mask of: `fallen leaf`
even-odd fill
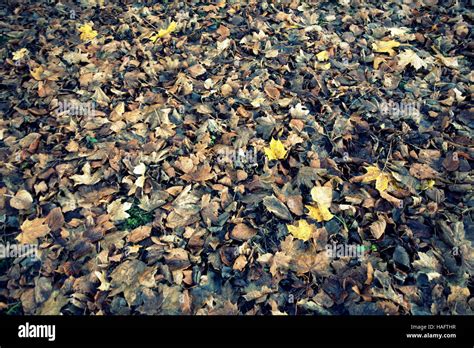
[[[411,65],[417,70],[418,70],[423,67],[423,68],[427,68],[427,63],[417,55],[414,51],[410,50],[405,50],[405,51],[401,53],[397,56],[398,60],[398,66],[402,68],[402,69],[406,67],[406,66],[410,64]]]
[[[33,78],[38,81],[42,80],[42,75],[44,71],[43,67],[42,66],[38,66],[38,67],[31,71],[30,69],[30,73]]]
[[[238,240],[245,241],[255,236],[257,232],[256,230],[250,227],[243,223],[239,223],[234,227],[230,233],[231,238]]]
[[[377,239],[381,238],[385,231],[386,227],[386,222],[384,219],[380,218],[377,221],[373,222],[370,226],[370,231],[373,236]]]
[[[169,26],[165,29],[160,29],[157,34],[152,35],[150,38],[150,39],[154,44],[158,39],[170,34],[174,31],[175,31],[177,27],[177,23],[173,21],[168,25]]]
[[[21,232],[16,238],[20,244],[36,244],[38,238],[46,236],[50,231],[50,229],[46,221],[46,218],[37,218],[32,220],[25,220],[21,226]]]
[[[306,220],[299,220],[293,225],[287,225],[287,227],[289,231],[294,237],[302,240],[305,241],[309,240],[309,239],[315,230],[314,226],[309,224],[308,224]]]
[[[147,238],[151,235],[152,227],[150,226],[140,226],[131,231],[128,237],[128,241],[132,243],[137,243]]]
[[[10,201],[10,205],[14,208],[18,210],[27,210],[31,208],[33,201],[33,199],[31,195],[28,191],[24,190],[19,190],[15,195]]]
[[[119,221],[124,220],[130,217],[130,216],[126,211],[130,209],[132,207],[132,203],[126,202],[122,204],[122,202],[121,204],[122,198],[121,198],[114,201],[107,206],[107,212],[108,212],[110,216],[112,221]]]
[[[329,59],[329,55],[328,51],[324,50],[326,51],[322,51],[317,54],[316,53],[317,60],[321,62],[326,61]]]
[[[82,169],[83,174],[81,175],[76,174],[76,175],[71,176],[71,179],[75,182],[73,186],[80,185],[93,185],[97,183],[101,180],[101,175],[98,171],[91,175],[91,167],[89,162],[86,162]]]
[[[13,53],[13,58],[11,58],[15,61],[21,60],[22,59],[29,53],[28,49],[24,48],[21,48],[21,49],[14,52]]]
[[[280,140],[275,140],[273,137],[270,143],[270,147],[265,147],[264,150],[265,154],[268,158],[270,160],[276,160],[283,159],[286,157],[287,151],[285,148],[283,144]]]
[[[272,195],[273,196],[266,197],[263,199],[263,203],[267,210],[274,214],[276,216],[282,219],[289,220],[293,219],[292,218],[291,214],[286,206],[279,200],[274,196]]]
[[[78,29],[81,34],[80,35],[80,39],[83,41],[88,41],[94,39],[98,34],[98,32],[92,29],[93,25],[94,24],[87,23],[79,27],[79,29]]]
[[[372,48],[375,52],[382,53],[389,53],[391,57],[392,56],[393,56],[397,53],[392,49],[400,46],[400,43],[394,40],[391,40],[387,41],[377,41],[373,43],[372,44]]]

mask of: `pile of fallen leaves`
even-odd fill
[[[151,2],[139,5],[122,1],[7,1],[1,9],[0,35],[0,243],[36,245],[37,257],[0,258],[0,312],[15,314],[473,314],[473,184],[472,25],[473,15],[465,1],[396,1],[221,1]],[[364,255],[331,255],[327,247],[356,246]],[[402,105],[416,105],[409,112]]]

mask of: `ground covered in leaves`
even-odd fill
[[[0,243],[37,247],[36,258],[4,258],[0,260],[0,312],[14,314],[473,314],[473,265],[472,84],[472,12],[465,1],[351,1],[277,1],[164,2],[129,5],[116,1],[24,1],[2,1],[0,27]]]

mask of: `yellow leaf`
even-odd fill
[[[264,150],[265,154],[268,158],[270,160],[280,159],[284,159],[287,153],[287,152],[283,144],[280,140],[276,140],[272,138],[269,148],[265,147]]]
[[[328,51],[324,50],[326,51],[322,51],[317,54],[316,53],[317,60],[321,62],[325,61],[329,59],[329,56]]]
[[[366,168],[367,173],[365,174],[363,179],[362,181],[363,183],[367,183],[373,181],[377,179],[381,172],[379,168],[376,166],[370,166]]]
[[[41,76],[44,71],[43,67],[41,66],[38,67],[31,71],[30,69],[30,72],[31,76],[36,80],[40,81],[41,80],[42,80]]]
[[[377,177],[376,182],[376,188],[379,192],[386,191],[390,182],[390,175],[386,173],[382,173]]]
[[[382,53],[389,53],[391,57],[397,53],[392,49],[400,46],[400,43],[394,40],[389,40],[391,41],[378,41],[372,44],[372,48],[375,52]]]
[[[294,237],[302,240],[305,241],[309,240],[309,239],[314,231],[314,226],[308,224],[306,220],[298,220],[295,225],[287,225],[287,227],[289,231]]]
[[[374,181],[376,181],[376,189],[380,192],[386,191],[387,190],[389,185],[392,181],[392,176],[388,173],[383,172],[376,166],[370,166],[366,168],[367,173],[366,174],[362,176],[362,182],[364,183],[368,183]]]
[[[373,65],[374,69],[378,69],[379,65],[383,62],[387,62],[386,61],[384,58],[380,57],[375,57],[373,63]]]
[[[431,189],[433,188],[435,184],[435,180],[431,179],[425,181],[423,181],[421,185],[421,190],[426,190]]]
[[[18,50],[13,53],[13,59],[14,61],[21,60],[25,55],[29,53],[29,51],[25,48],[21,48],[23,49]]]
[[[331,65],[331,63],[329,62],[327,63],[315,62],[315,68],[321,70],[325,70],[325,71],[330,69]]]
[[[81,31],[80,38],[82,41],[88,41],[94,39],[98,34],[98,32],[92,29],[92,25],[91,25],[87,23],[83,25],[78,29],[80,33]]]
[[[171,32],[175,31],[177,27],[177,23],[173,21],[172,21],[166,29],[160,29],[158,33],[151,36],[150,39],[154,44],[158,39],[170,34]]]
[[[323,186],[316,186],[311,189],[311,194],[312,198],[318,205],[319,206],[324,206],[328,207],[331,205],[332,201],[332,189],[331,187]]]
[[[332,188],[325,186],[317,186],[312,188],[311,193],[312,198],[317,205],[306,205],[306,207],[309,211],[308,215],[319,222],[328,221],[333,218],[333,214],[329,211],[332,201]]]
[[[319,206],[305,205],[305,206],[309,211],[308,216],[309,216],[319,222],[327,221],[331,220],[334,216],[329,210],[328,207],[324,206]]]

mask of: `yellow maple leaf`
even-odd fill
[[[375,52],[382,53],[389,53],[391,57],[392,56],[393,56],[397,53],[392,49],[400,46],[400,43],[394,40],[390,40],[388,41],[377,41],[374,43],[372,43],[372,48]]]
[[[327,221],[331,220],[334,216],[329,210],[329,208],[325,206],[321,206],[305,205],[305,206],[309,211],[308,216],[309,216],[319,222]]]
[[[298,220],[295,225],[287,225],[287,227],[290,233],[296,238],[305,241],[309,240],[309,239],[314,231],[314,226],[310,225],[306,220]]]
[[[374,181],[376,181],[376,189],[380,192],[386,191],[392,179],[391,175],[382,171],[376,166],[370,166],[366,168],[367,173],[363,176],[362,182],[364,183],[368,183]]]
[[[275,140],[273,137],[270,143],[270,147],[265,147],[264,150],[265,154],[268,158],[270,160],[280,159],[284,159],[287,153],[287,151],[284,146],[282,142],[279,140]]]
[[[39,81],[42,80],[41,76],[44,71],[43,67],[41,66],[39,66],[33,70],[30,70],[30,73],[31,75],[34,79]]]
[[[13,59],[14,61],[21,60],[25,55],[29,53],[28,49],[24,48],[23,48],[19,50],[18,50],[13,53]]]
[[[157,34],[152,35],[149,39],[154,43],[158,40],[158,39],[170,34],[171,33],[176,30],[177,26],[177,23],[173,21],[168,25],[169,26],[165,29],[160,29]]]
[[[322,51],[317,54],[316,53],[317,60],[321,62],[325,61],[329,59],[329,55],[328,51],[324,50],[326,51]]]
[[[98,34],[98,32],[92,29],[92,27],[93,25],[87,23],[83,25],[78,29],[81,34],[80,35],[80,39],[83,41],[88,41],[94,39]]]

